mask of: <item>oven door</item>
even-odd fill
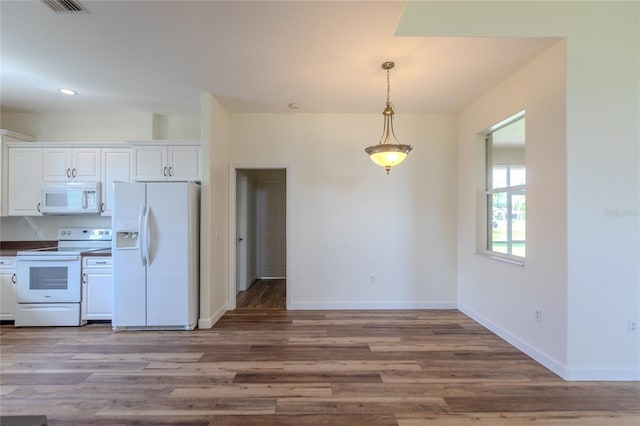
[[[43,256],[18,256],[16,263],[16,297],[17,303],[80,303],[80,298],[81,278],[80,271],[81,267],[80,256],[72,255],[51,255]]]

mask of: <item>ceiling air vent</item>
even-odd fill
[[[75,0],[42,0],[42,2],[49,6],[54,12],[59,13],[74,13],[81,12],[88,13],[88,10],[79,2]]]

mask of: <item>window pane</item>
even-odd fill
[[[492,219],[488,250],[508,254],[507,239],[507,215],[506,202],[507,198],[506,193],[495,193],[490,196],[491,202]]]
[[[510,166],[509,169],[509,186],[525,185],[526,181],[526,172],[524,166]]]
[[[523,257],[525,256],[526,236],[526,195],[522,190],[521,192],[513,193],[511,196],[512,214],[511,212],[512,220],[511,233],[512,245],[512,249],[510,253],[517,256]]]
[[[506,192],[495,193],[490,195],[492,216],[490,231],[488,237],[489,242],[487,248],[491,251],[523,257],[525,256],[526,240],[526,196],[524,191],[504,191]]]
[[[493,172],[492,177],[492,189],[500,188],[504,188],[508,185],[507,176],[508,176],[507,171],[507,167],[501,166],[494,166],[492,172]]]

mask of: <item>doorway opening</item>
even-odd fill
[[[287,247],[287,183],[286,169],[263,169],[239,168],[235,171],[235,265],[235,308],[280,309],[286,309]]]

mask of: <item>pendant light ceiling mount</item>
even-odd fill
[[[384,120],[383,131],[382,136],[378,144],[366,148],[365,151],[370,157],[373,162],[380,166],[384,167],[388,175],[391,168],[401,163],[412,149],[411,145],[401,144],[397,138],[393,126],[393,120],[394,114],[393,107],[390,101],[390,87],[389,70],[393,69],[396,64],[392,61],[387,61],[382,63],[381,68],[387,72],[387,92],[386,105],[383,112]]]
[[[389,70],[394,68],[395,64],[393,61],[387,61],[383,63],[382,62],[381,68],[385,70]]]

